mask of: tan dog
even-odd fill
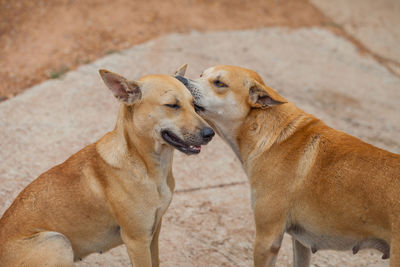
[[[102,69],[100,73],[106,85],[122,103],[120,109],[115,129],[104,136],[97,142],[86,147],[72,156],[62,164],[54,167],[40,176],[24,189],[0,220],[0,265],[9,267],[14,266],[73,266],[73,262],[93,252],[102,252],[124,243],[127,248],[133,266],[159,266],[158,237],[161,225],[161,219],[170,203],[174,189],[174,179],[172,175],[172,161],[174,148],[188,154],[196,154],[200,152],[200,146],[209,142],[215,133],[202,118],[196,114],[193,105],[193,98],[184,86],[175,78],[164,75],[145,76],[138,81],[129,81],[118,75]]]
[[[178,71],[178,77],[192,93],[199,113],[233,149],[241,161],[246,172],[251,186],[252,202],[256,226],[256,239],[254,245],[254,266],[274,266],[284,233],[288,233],[293,237],[294,255],[294,266],[309,266],[311,252],[324,249],[351,250],[355,253],[360,249],[373,248],[383,252],[383,258],[391,257],[390,267],[400,266],[400,156],[375,147],[345,133],[332,129],[313,116],[304,112],[278,94],[266,85],[257,73],[247,69],[231,66],[217,66],[205,70],[199,78],[194,80],[183,77],[185,66]]]

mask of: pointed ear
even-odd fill
[[[251,107],[258,108],[266,108],[283,104],[288,102],[272,89],[255,81],[254,81],[253,85],[250,87],[249,92],[249,103]]]
[[[184,64],[175,71],[174,76],[180,76],[184,77],[185,73],[186,73],[187,65],[188,64]]]
[[[142,95],[140,85],[138,82],[133,81],[129,81],[125,78],[115,73],[111,72],[107,70],[101,69],[99,72],[104,82],[118,100],[127,105],[131,105],[135,103],[140,100]]]

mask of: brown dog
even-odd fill
[[[0,266],[73,266],[73,261],[95,252],[101,252],[125,243],[133,266],[159,266],[158,249],[158,237],[161,225],[161,219],[170,203],[174,189],[174,179],[172,175],[172,161],[174,148],[188,154],[196,154],[200,152],[200,146],[210,141],[215,133],[193,109],[193,98],[184,86],[175,78],[164,75],[154,75],[146,76],[137,81],[129,81],[118,75],[102,69],[100,73],[106,85],[122,103],[120,109],[115,129],[104,136],[97,142],[86,147],[72,156],[63,163],[42,174],[22,191],[0,220]]]
[[[194,96],[198,112],[232,148],[242,163],[250,181],[256,228],[256,239],[254,245],[254,266],[274,266],[284,233],[288,233],[293,237],[294,255],[294,266],[309,266],[311,252],[324,249],[351,250],[355,253],[363,248],[375,248],[383,253],[383,258],[391,257],[390,266],[400,266],[400,156],[375,147],[345,133],[332,129],[313,116],[304,112],[278,94],[266,85],[257,73],[247,69],[231,66],[217,66],[205,70],[198,80],[183,78],[185,66],[178,71],[178,79],[184,83]]]

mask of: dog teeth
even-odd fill
[[[191,145],[190,148],[194,150],[199,151],[201,150],[201,146],[199,146]]]

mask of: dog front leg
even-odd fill
[[[254,267],[271,267],[275,266],[275,264],[277,257],[281,244],[283,238],[283,234],[277,231],[272,230],[267,232],[256,231],[256,237],[254,245]]]
[[[285,222],[283,214],[275,210],[272,212],[265,212],[271,207],[264,206],[262,205],[257,208],[257,203],[255,209],[256,237],[254,247],[254,267],[271,267],[275,266],[275,264],[277,257],[281,244],[283,238]]]
[[[296,240],[292,237],[293,253],[293,266],[296,267],[309,267],[310,265],[311,255],[311,249],[306,247],[298,241]]]
[[[127,248],[128,253],[132,266],[137,267],[151,267],[152,265],[151,249],[150,248],[151,243],[151,239],[146,237],[138,238],[133,238],[122,229],[121,230],[121,237],[123,241]]]
[[[161,219],[154,233],[153,238],[151,244],[151,248],[152,266],[154,267],[158,267],[159,265],[159,256],[158,239],[161,227],[162,221],[162,219]]]

